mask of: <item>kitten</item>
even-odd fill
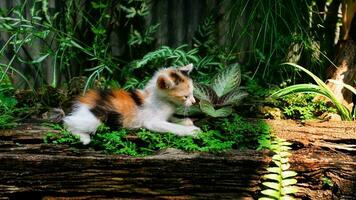
[[[121,89],[109,90],[92,90],[83,96],[79,98],[72,113],[63,119],[65,126],[75,135],[79,135],[82,143],[87,145],[90,141],[90,134],[94,134],[99,125],[103,122],[112,129],[118,129],[121,127],[130,129],[145,128],[152,131],[161,132],[169,132],[180,136],[195,135],[200,131],[200,128],[194,126],[192,121],[188,117],[180,121],[172,117],[178,104],[188,107],[195,103],[193,95],[193,84],[191,79],[188,75],[194,67],[190,64],[179,68],[165,68],[158,70],[143,90],[127,91]]]

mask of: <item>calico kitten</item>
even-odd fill
[[[92,90],[83,96],[79,98],[72,113],[63,119],[65,126],[75,135],[79,135],[82,143],[87,145],[90,141],[90,134],[94,134],[101,122],[105,123],[109,127],[116,130],[122,127],[131,129],[140,128],[145,128],[152,131],[161,132],[169,132],[180,136],[191,135],[196,135],[200,130],[198,127],[194,126],[192,121],[188,118],[179,121],[172,116],[177,106],[181,105],[188,107],[195,103],[193,95],[193,84],[191,79],[188,75],[194,67],[190,64],[179,68],[164,68],[156,72],[143,90],[127,91],[121,89],[109,90]]]

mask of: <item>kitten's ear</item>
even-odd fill
[[[162,75],[158,77],[157,82],[157,87],[161,89],[171,89],[175,86],[174,81],[170,78],[164,75]]]
[[[193,68],[193,64],[191,63],[185,66],[183,66],[177,69],[183,74],[188,75],[189,75]]]

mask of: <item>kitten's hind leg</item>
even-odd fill
[[[89,144],[91,140],[90,137],[90,135],[86,133],[74,132],[71,133],[74,135],[78,135],[81,142],[85,145]]]
[[[91,112],[89,107],[87,105],[79,103],[71,114],[67,116],[63,119],[65,127],[75,135],[79,135],[80,139],[81,140],[83,144],[88,144],[90,141],[90,135],[88,134],[94,133],[97,131],[96,130],[100,124],[101,123],[99,119]]]

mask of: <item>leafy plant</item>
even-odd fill
[[[0,76],[2,76],[2,78],[0,78],[0,129],[11,128],[15,126],[17,121],[15,116],[17,112],[21,111],[22,110],[16,107],[16,106],[18,102],[14,96],[14,89],[10,82],[9,77],[2,73],[5,73],[0,69]]]
[[[285,117],[293,119],[300,119],[305,120],[310,119],[314,119],[321,115],[325,113],[336,113],[336,109],[332,107],[328,106],[326,102],[322,100],[315,100],[315,98],[316,94],[307,94],[297,93],[295,94],[291,94],[287,96],[283,97],[276,102],[275,101],[275,106],[279,107],[282,110]]]
[[[289,157],[292,155],[289,152],[291,143],[287,142],[283,139],[277,137],[272,141],[271,150],[276,154],[272,156],[272,161],[275,165],[267,168],[268,173],[263,176],[266,180],[262,184],[268,188],[261,191],[264,196],[258,199],[260,200],[275,200],[294,199],[289,195],[296,193],[297,189],[293,186],[298,182],[294,177],[298,174],[294,171],[289,170],[290,166],[289,161]]]
[[[308,64],[321,74],[324,72],[324,63],[326,59],[323,56],[324,49],[320,45],[325,39],[315,34],[318,29],[322,28],[321,34],[325,33],[324,29],[328,25],[324,23],[325,15],[318,10],[315,10],[315,1],[299,1],[287,2],[280,0],[266,0],[264,1],[229,1],[226,7],[228,12],[224,16],[227,20],[229,24],[226,33],[225,48],[228,49],[230,55],[242,55],[244,62],[244,66],[249,66],[248,70],[254,71],[252,78],[257,77],[269,83],[278,83],[288,79],[292,80],[296,78],[297,73],[284,70],[279,67],[280,60],[283,60]]]
[[[313,78],[317,85],[313,84],[299,84],[290,86],[280,90],[271,95],[272,98],[279,98],[290,94],[301,93],[315,93],[323,96],[329,99],[335,106],[338,112],[343,120],[352,120],[352,116],[351,111],[346,108],[341,102],[339,102],[333,93],[323,81],[308,70],[296,64],[292,63],[286,63],[284,64],[290,65],[298,69],[303,71]],[[351,89],[353,88],[348,87],[345,88]],[[356,93],[354,90],[350,90],[354,92]]]
[[[326,188],[332,188],[334,185],[331,179],[326,176],[324,176],[320,179],[322,179],[323,187]]]
[[[248,96],[248,93],[244,91],[241,87],[239,87],[241,80],[241,71],[239,65],[236,63],[230,65],[222,71],[216,75],[212,81],[212,85],[198,84],[196,83],[194,87],[194,96],[200,100],[199,105],[202,112],[212,117],[225,117],[231,114],[233,110],[232,107],[239,104],[244,98]]]
[[[255,148],[259,150],[268,148],[270,145],[270,129],[268,125],[264,121],[260,120],[252,122],[249,121],[237,114],[233,114],[226,118],[222,118],[220,122],[220,119],[215,122],[219,124],[215,128],[220,129],[224,132],[224,137],[236,142],[233,144],[239,148]]]
[[[159,150],[170,148],[175,148],[190,152],[194,151],[213,152],[219,152],[232,149],[251,148],[264,149],[270,146],[269,128],[267,124],[261,121],[252,123],[237,115],[232,116],[234,117],[222,119],[218,122],[216,127],[206,127],[217,129],[208,130],[206,129],[196,137],[187,136],[185,137],[180,137],[170,133],[157,133],[144,129],[140,129],[133,132],[125,129],[121,129],[116,131],[111,131],[107,128],[103,126],[99,127],[95,136],[92,137],[92,141],[89,146],[107,153],[114,154],[123,154],[135,156],[142,156],[149,155]],[[48,133],[44,140],[47,143],[51,142],[57,144],[62,144],[64,143],[76,146],[80,145],[78,138],[74,136],[60,126],[52,126],[51,127],[59,131],[59,133]]]
[[[6,73],[13,72],[20,76],[30,89],[36,89],[46,85],[50,85],[55,88],[69,84],[72,79],[78,76],[86,76],[86,82],[82,87],[86,90],[94,85],[95,81],[105,78],[107,82],[118,77],[124,77],[121,67],[142,54],[141,48],[146,50],[148,45],[154,41],[153,34],[157,31],[158,25],[147,25],[144,18],[150,11],[149,1],[111,1],[93,0],[87,5],[74,0],[69,0],[54,9],[50,9],[48,0],[35,0],[33,1],[15,2],[10,9],[0,9],[0,31],[9,37],[0,50],[1,61],[0,65]],[[110,38],[114,33],[120,38],[126,38],[119,44],[120,48],[125,49],[124,53],[118,55],[113,52],[112,46],[117,44],[110,43]],[[120,79],[119,85],[125,83],[125,79]],[[18,65],[27,66],[19,69]],[[135,48],[135,51],[131,51],[131,47]],[[17,85],[23,86],[23,83]]]

